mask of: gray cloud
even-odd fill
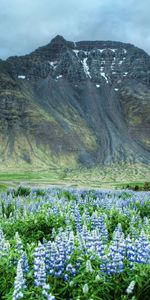
[[[78,40],[115,40],[132,43],[142,48],[150,54],[150,31],[149,33],[150,23],[149,13],[150,7],[150,0],[139,0],[61,0],[0,0],[0,58],[6,58],[12,55],[19,55],[28,53],[40,46],[47,44],[55,35],[59,34],[63,35],[66,39],[77,41]]]

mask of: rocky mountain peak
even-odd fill
[[[97,84],[104,82],[111,86],[115,85],[114,88],[118,89],[124,81],[132,79],[138,80],[146,84],[150,84],[150,58],[144,51],[130,44],[110,41],[83,41],[74,43],[66,40],[62,36],[58,35],[47,45],[39,48],[29,55],[22,57],[9,58],[8,61],[12,66],[12,70],[15,77],[20,76],[18,73],[23,72],[26,78],[36,80],[42,78],[46,78],[49,73],[55,80],[60,74],[71,81],[80,81],[88,78]]]
[[[111,41],[80,41],[75,43],[66,40],[58,34],[48,45],[40,47],[28,55],[17,57],[10,57],[6,62],[0,60],[0,137],[7,137],[6,145],[9,145],[9,153],[17,153],[15,140],[21,135],[23,140],[25,137],[27,146],[22,152],[20,160],[25,160],[32,163],[33,156],[46,150],[48,162],[50,157],[69,157],[74,163],[95,164],[107,164],[124,162],[128,163],[145,162],[150,162],[150,145],[149,140],[150,136],[150,57],[142,50],[130,44]],[[32,144],[34,140],[34,148]]]
[[[66,44],[67,42],[64,38],[64,37],[60,35],[56,35],[51,41],[50,43],[51,45],[60,44]]]

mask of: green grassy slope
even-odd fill
[[[64,169],[63,168],[57,169],[43,169],[35,171],[24,171],[24,170],[16,172],[12,171],[8,172],[0,172],[0,185],[22,184],[51,185],[51,184],[58,185],[66,185],[82,187],[103,188],[115,188],[113,187],[120,188],[128,184],[135,185],[142,185],[146,182],[150,182],[150,167],[146,167],[145,165],[123,165],[122,166],[116,165],[112,166],[92,168]]]

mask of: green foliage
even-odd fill
[[[36,216],[30,215],[27,216],[25,220],[21,219],[17,219],[16,222],[12,223],[8,222],[3,222],[2,221],[1,226],[7,238],[12,239],[14,236],[16,232],[18,232],[24,242],[25,243],[29,243],[41,241],[42,241],[44,237],[45,239],[49,239],[51,238],[52,230],[54,227],[56,231],[59,227],[63,227],[64,223],[64,219],[62,218],[57,219],[53,216],[45,217],[43,213],[38,213],[40,214],[36,214]]]
[[[74,199],[75,201],[76,198],[72,193],[66,190],[62,191],[58,194],[58,196],[60,199],[63,197],[69,200],[73,200]]]
[[[141,206],[137,201],[136,206],[136,207],[142,218],[146,217],[150,218],[150,200],[148,201],[146,202],[148,203],[146,203]]]
[[[145,182],[143,183],[136,183],[138,184],[131,183],[133,184],[130,183],[124,186],[123,187],[123,188],[135,191],[150,191],[150,183],[149,182]]]
[[[150,191],[150,183],[149,182],[145,182],[144,185],[143,189],[146,191]]]
[[[129,217],[126,216],[119,213],[117,212],[119,211],[114,210],[113,209],[109,215],[109,212],[108,212],[107,227],[109,234],[111,240],[112,236],[112,235],[115,229],[118,224],[121,224],[122,228],[124,232],[128,232],[127,231],[129,227],[130,220]]]
[[[1,201],[1,205],[2,215],[3,217],[8,218],[12,215],[14,214],[15,210],[15,206],[11,203],[6,206],[5,205],[4,201]]]
[[[7,259],[4,260],[0,259],[0,299],[10,299],[12,298],[8,296],[7,298],[3,297],[7,294],[9,295],[9,291],[11,290],[11,295],[12,293],[13,286],[15,274],[15,267],[13,267]]]
[[[31,192],[31,190],[29,187],[21,186],[20,186],[16,189],[14,189],[13,195],[14,197],[21,196],[25,196],[23,197],[28,196],[29,196]]]

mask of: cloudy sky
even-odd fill
[[[4,59],[12,55],[17,55],[29,53],[38,47],[47,44],[57,34],[63,35],[66,39],[74,41],[83,40],[114,40],[132,43],[142,48],[150,54],[150,0],[77,0],[0,0],[0,58]]]

